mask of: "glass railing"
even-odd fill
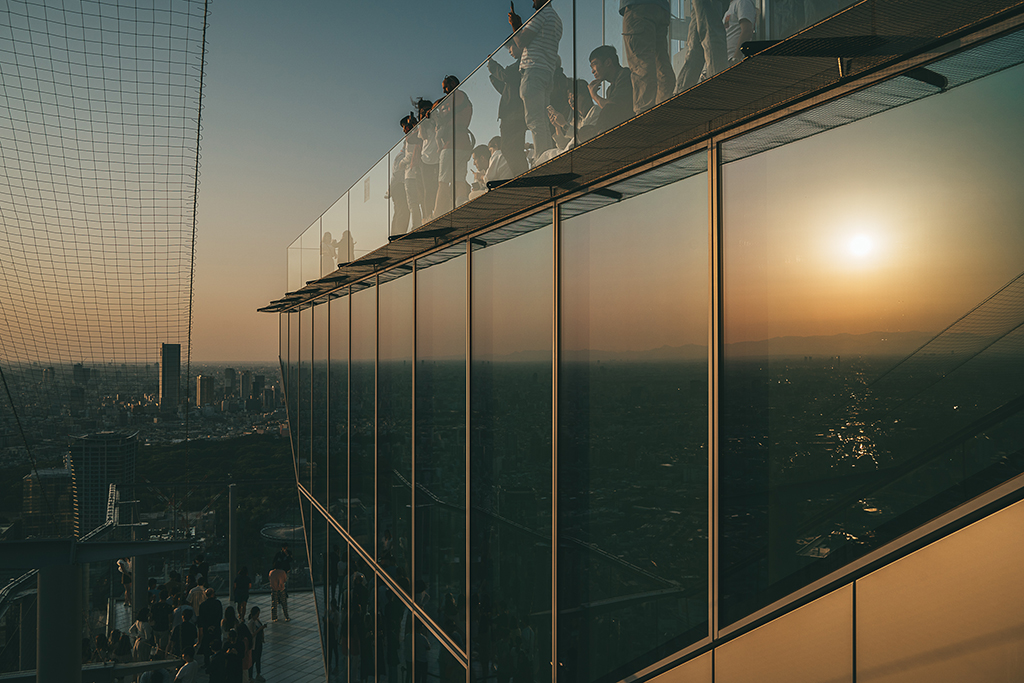
[[[511,179],[622,123],[680,91],[715,75],[741,59],[737,48],[742,41],[786,38],[852,4],[849,0],[736,0],[669,0],[632,4],[620,11],[620,0],[552,0],[537,12],[524,0],[516,9],[523,25],[468,75],[445,80],[445,91],[409,132],[288,247],[288,291],[293,291],[387,244],[388,240],[421,226],[486,193],[488,181]],[[707,56],[700,36],[709,35]]]

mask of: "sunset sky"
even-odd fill
[[[1024,260],[1024,210],[1017,185],[1024,174],[1024,141],[1020,121],[1024,77],[1020,68],[728,167],[726,171],[727,341],[747,341],[785,335],[822,335],[879,331],[938,331],[1018,273]],[[286,292],[286,249],[290,243],[399,141],[398,119],[408,112],[411,96],[439,97],[441,78],[449,72],[464,77],[509,35],[505,3],[461,3],[457,8],[409,2],[279,4],[225,0],[211,4],[205,101],[193,345],[196,360],[261,360],[277,358],[278,319],[254,310]],[[496,133],[492,101],[482,72],[465,85],[475,105],[473,129],[479,140]],[[581,48],[601,41],[600,13],[584,18],[577,34]],[[980,112],[972,88],[987,88],[992,105]],[[387,207],[382,195],[374,190],[371,202],[357,210]],[[615,34],[617,14],[605,17],[605,35]],[[618,317],[610,304],[596,310],[613,321]],[[637,345],[624,334],[622,349]]]

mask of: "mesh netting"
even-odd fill
[[[0,81],[4,101],[0,116],[0,150],[4,171],[0,187],[0,296],[4,297],[0,325],[0,367],[5,385],[2,428],[9,436],[23,429],[25,446],[51,439],[56,450],[65,446],[66,433],[123,426],[132,410],[158,402],[160,343],[181,344],[185,356],[189,347],[190,316],[202,74],[204,65],[206,0],[139,0],[131,2],[76,0],[0,1]]]

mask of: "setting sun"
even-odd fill
[[[870,255],[874,250],[875,244],[874,240],[871,236],[864,234],[857,234],[850,238],[847,243],[847,250],[853,256],[859,258],[864,258]]]

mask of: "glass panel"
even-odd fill
[[[318,218],[303,234],[301,238],[301,283],[297,286],[302,287],[309,281],[320,278],[321,262],[321,245],[320,222]]]
[[[349,307],[351,298],[347,296],[330,301],[330,365],[329,438],[330,458],[328,467],[329,485],[327,507],[329,512],[344,528],[348,529],[348,469],[349,379]]]
[[[359,258],[388,243],[390,213],[388,193],[391,174],[389,157],[385,156],[349,190],[349,205],[350,227],[353,240],[352,250],[355,258]]]
[[[417,269],[416,315],[416,443],[415,592],[421,606],[433,620],[448,632],[459,633],[463,643],[467,619],[465,546],[466,500],[466,276],[465,244],[450,249],[463,255],[428,268]]]
[[[377,437],[377,561],[406,591],[410,591],[411,560],[412,456],[412,368],[414,305],[414,278],[410,274],[379,286],[378,396]]]
[[[350,591],[347,601],[349,657],[351,680],[362,682],[373,678],[375,656],[374,621],[375,608],[374,603],[374,576],[365,562],[357,552],[350,548],[349,552],[350,568]]]
[[[435,218],[448,213],[454,206],[453,202],[459,197],[457,204],[464,202],[468,193],[468,185],[465,181],[471,148],[471,140],[469,132],[473,114],[472,103],[467,95],[457,88],[460,78],[450,74],[441,84],[446,95],[434,108],[431,116],[436,126],[440,162],[439,167],[438,186],[434,214]]]
[[[410,228],[412,211],[407,192],[405,179],[407,173],[415,169],[416,151],[414,142],[419,142],[418,136],[410,136],[408,145],[404,139],[392,148],[389,154],[390,166],[389,185],[388,190],[390,217],[390,226],[389,235],[400,235],[408,232]],[[417,200],[414,194],[414,204]],[[419,204],[415,203],[418,211]],[[404,128],[399,126],[400,132]]]
[[[475,198],[486,193],[487,180],[509,179],[513,177],[501,151],[500,128],[497,118],[502,112],[500,91],[495,89],[488,63],[480,67],[459,85],[459,89],[471,104],[473,112],[469,136],[456,139],[456,150],[460,157],[466,152],[469,156],[468,170],[465,180],[469,188],[460,198],[460,203],[469,198]],[[498,63],[494,61],[495,79],[504,78],[504,72]],[[504,50],[502,62],[510,63],[508,52]],[[499,87],[504,85],[501,80],[496,80]]]
[[[792,0],[762,0],[766,3],[765,11],[761,16],[767,15],[770,34],[770,38],[776,40],[788,37],[828,17],[842,9],[856,3],[846,0],[803,0],[799,2]]]
[[[295,469],[295,475],[298,479],[298,459],[299,447],[298,443],[299,425],[299,406],[298,402],[299,390],[298,383],[299,343],[299,312],[288,314],[289,322],[289,362],[286,392],[288,410],[289,432],[292,444],[293,465]]]
[[[328,672],[328,680],[346,683],[349,679],[349,660],[348,619],[347,613],[350,594],[349,579],[349,553],[347,544],[344,539],[332,526],[328,534],[329,548],[327,562],[328,607],[326,627],[327,635],[325,653]]]
[[[374,550],[375,448],[375,375],[377,320],[377,289],[371,288],[351,294],[350,432],[350,471],[349,528],[354,540],[370,553]]]
[[[311,527],[312,532],[310,560],[310,575],[313,587],[313,596],[320,630],[321,642],[321,655],[326,666],[328,653],[328,624],[329,618],[327,596],[328,565],[330,558],[330,552],[328,544],[328,525],[326,519],[313,507],[311,511],[312,520]]]
[[[305,285],[305,281],[302,277],[302,252],[301,248],[303,236],[299,235],[288,248],[287,253],[287,291],[290,292],[298,289]]]
[[[550,223],[543,228],[499,244],[472,252],[471,453],[471,516],[470,525],[472,653],[477,660],[473,666],[489,677],[495,671],[500,679],[514,675],[504,652],[513,629],[528,633],[522,641],[537,643],[526,655],[536,679],[550,679],[551,605],[552,443],[552,230]],[[498,629],[497,622],[509,625]]]
[[[525,126],[530,132],[526,145],[529,162],[534,166],[560,152],[554,140],[549,105],[559,109],[564,105],[573,70],[573,53],[572,38],[573,0],[553,0],[537,11],[529,6],[521,7],[513,17],[512,29],[521,27],[509,41],[510,50],[519,61],[520,93],[522,97]]]
[[[330,380],[329,372],[329,307],[324,303],[311,308],[313,316],[313,349],[312,400],[313,412],[311,416],[311,475],[312,485],[311,492],[316,499],[326,506],[330,503],[328,496],[330,417],[328,413]]]
[[[405,647],[409,661],[415,660],[412,680],[421,683],[437,680],[441,683],[466,683],[466,669],[460,662],[434,635],[419,619],[410,619],[403,630],[406,641]],[[519,680],[529,681],[531,678],[523,674]],[[457,641],[464,650],[464,642]],[[413,627],[415,621],[415,634]]]
[[[299,330],[299,348],[297,392],[297,418],[294,422],[296,430],[298,480],[304,487],[311,488],[312,470],[312,416],[313,412],[312,397],[312,387],[313,311],[312,307],[298,312]]]
[[[1022,92],[1024,69],[1017,67],[948,92],[940,102],[932,97],[724,166],[724,362],[722,368],[721,498],[722,504],[722,615],[726,624],[817,578],[1024,469],[1018,442],[1024,421],[1021,400],[1024,313],[1019,306],[1024,245],[1019,228],[1024,218],[1024,202],[1010,180],[1024,171],[1024,142],[1015,132],[1020,103],[1006,94]]]
[[[419,141],[410,141],[410,145],[419,147],[418,154],[419,166],[413,165],[413,172],[410,176],[409,181],[418,174],[420,181],[419,191],[422,223],[426,223],[436,217],[435,210],[438,194],[438,182],[441,147],[438,135],[438,122],[440,117],[432,112],[435,103],[425,99],[418,101],[417,112],[419,121],[413,132],[419,137]],[[414,196],[417,191],[415,187],[412,191]],[[409,184],[407,181],[407,193]]]
[[[707,635],[708,593],[707,571],[708,363],[708,256],[707,175],[702,174],[562,222],[561,357],[559,381],[559,675],[569,681],[592,681],[625,676]],[[632,226],[625,248],[621,237],[627,225]]]
[[[349,229],[349,195],[347,192],[325,212],[321,219],[322,236],[320,249],[321,267],[321,277],[335,271],[339,264],[348,262],[354,259],[352,252],[353,247],[351,233]]]
[[[395,593],[382,582],[378,580],[377,603],[377,652],[378,670],[382,680],[393,681],[411,680],[412,670],[410,652],[406,649],[405,630],[412,621],[412,614]]]

